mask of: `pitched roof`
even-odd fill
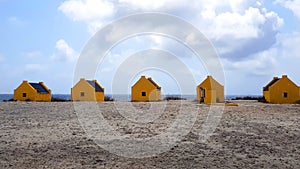
[[[268,83],[264,88],[263,86],[263,91],[269,91],[269,87],[270,87],[276,83],[276,82],[280,80],[280,78],[276,77],[274,77],[272,81]]]
[[[274,85],[278,82],[283,79],[286,79],[290,81],[293,85],[298,87],[293,81],[289,79],[287,75],[282,75],[282,78],[274,77],[272,81],[268,83],[264,88],[263,86],[263,91],[269,91],[269,88]]]
[[[148,78],[147,80],[153,84],[156,88],[160,90],[161,88],[158,84],[153,81],[152,78]]]
[[[95,91],[98,92],[104,92],[102,87],[95,81],[91,80],[87,80],[88,83],[94,88],[95,88]]]
[[[207,81],[209,85],[207,86],[205,87],[210,90],[211,89],[215,88],[216,85],[222,86],[224,85],[222,85],[211,76],[207,76],[207,77],[203,82],[198,85],[198,87],[202,87]]]
[[[38,83],[28,83],[35,89],[36,89],[38,93],[44,94],[48,94],[49,92],[42,84]]]

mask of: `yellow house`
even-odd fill
[[[131,89],[131,93],[132,101],[157,101],[161,100],[161,87],[155,83],[152,79],[153,78],[146,78],[145,76],[141,76],[141,78],[133,85]]]
[[[287,104],[294,103],[299,100],[300,100],[300,87],[298,86],[287,77],[287,75],[283,75],[282,78],[275,77],[264,87],[263,88],[263,94],[266,101],[270,103],[281,104]]]
[[[30,83],[27,81],[23,81],[14,91],[14,100],[21,101],[41,101],[50,102],[51,100],[51,90],[47,88],[43,82],[35,83]]]
[[[83,78],[81,78],[79,82],[72,88],[71,89],[71,100],[74,101],[104,101],[104,88],[96,81],[98,80],[86,80]]]
[[[207,76],[207,78],[199,85],[198,85],[196,89],[197,93],[197,100],[206,104],[217,103],[223,103],[224,101],[224,87],[211,76]]]

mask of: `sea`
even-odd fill
[[[131,99],[131,95],[121,94],[115,95],[111,95],[109,94],[105,96],[108,96],[116,101],[130,101]],[[187,100],[192,101],[196,100],[196,95],[163,95],[162,98],[164,98],[168,96],[173,97],[178,97],[183,98]],[[56,98],[66,100],[70,100],[70,94],[54,94],[53,93],[52,98]],[[13,94],[0,94],[0,102],[7,101],[11,99],[13,99]],[[226,95],[225,98],[225,100],[229,100],[233,99],[237,97],[244,97],[247,95]]]

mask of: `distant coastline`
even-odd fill
[[[232,100],[242,98],[256,98],[263,97],[260,95],[226,95],[225,98],[225,100]],[[107,96],[111,97],[112,98],[116,101],[130,101],[131,97],[132,96],[124,94],[114,95],[108,94]],[[173,94],[175,95],[169,94],[171,95],[167,94],[169,95],[163,95],[162,98],[163,100],[163,98],[171,96],[176,97],[180,97],[187,100],[192,101],[193,101],[196,99],[196,95],[179,95]],[[52,97],[55,98],[65,100],[69,100],[70,98],[70,94],[53,94]],[[13,94],[0,94],[0,102],[6,101],[12,99],[13,99]]]

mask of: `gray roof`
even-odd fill
[[[95,82],[91,80],[87,80],[88,83],[93,87],[94,87],[96,92],[104,92],[102,87],[100,86]]]
[[[156,88],[160,90],[161,88],[158,84],[153,81],[152,78],[148,78],[148,81],[152,83]]]
[[[44,86],[39,83],[29,83],[33,88],[37,90],[38,93],[44,94],[48,94],[49,92]]]
[[[269,91],[269,88],[278,81],[281,79],[279,78],[274,78],[271,82],[264,87],[263,86],[263,91]]]

